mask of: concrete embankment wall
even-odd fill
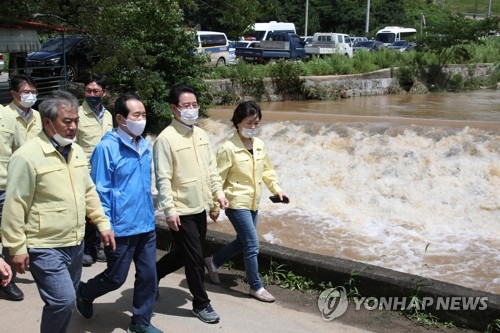
[[[500,296],[423,277],[399,272],[359,262],[300,251],[273,244],[261,242],[259,258],[259,267],[262,274],[269,270],[272,261],[297,275],[309,278],[316,283],[331,282],[331,286],[344,286],[348,292],[350,288],[356,288],[361,297],[392,297],[405,298],[409,301],[414,295],[420,298],[432,299],[432,305],[428,305],[419,311],[430,313],[445,321],[452,321],[458,326],[464,326],[474,329],[483,331],[495,320],[500,318]],[[452,298],[462,300],[472,298],[476,299],[480,297],[487,298],[486,309],[467,310],[460,306],[450,310],[437,309],[438,299]],[[212,255],[225,245],[232,241],[234,236],[214,231],[208,230],[206,239],[205,250],[206,256]],[[171,235],[163,217],[157,217],[157,236],[158,248],[163,250],[170,249],[173,245]],[[233,262],[236,269],[244,270],[242,255],[233,258]]]
[[[337,92],[337,96],[344,98],[362,96],[369,96],[387,94],[391,93],[391,88],[397,81],[398,68],[391,68],[363,74],[343,75],[313,76],[305,76],[300,78],[304,81],[304,87],[311,90],[318,89],[328,90]],[[238,99],[255,99],[264,102],[284,101],[284,97],[277,91],[277,86],[270,77],[262,80],[264,89],[261,96],[248,96],[248,89],[244,89],[238,84],[229,79],[205,80],[210,85],[215,104],[222,104],[222,96],[233,95],[238,97]],[[483,77],[491,74],[495,64],[477,64],[473,65],[448,65],[442,71],[451,75],[461,75],[466,79],[472,77]],[[296,95],[291,99],[305,99],[304,95]]]

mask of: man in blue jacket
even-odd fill
[[[91,176],[94,181],[105,212],[111,222],[116,241],[116,251],[105,248],[107,267],[104,271],[85,283],[81,282],[77,291],[77,309],[82,316],[89,319],[93,316],[93,300],[122,286],[126,279],[132,260],[136,269],[131,323],[127,332],[144,332],[159,333],[163,332],[151,325],[151,321],[157,288],[156,263],[156,242],[154,209],[151,191],[151,174],[152,156],[149,142],[142,137],[146,122],[146,110],[138,95],[130,92],[119,97],[115,103],[115,119],[119,126],[115,129],[106,133],[101,142],[97,145],[90,158],[91,168]]]

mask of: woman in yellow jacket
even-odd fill
[[[288,199],[281,188],[264,144],[261,140],[255,137],[262,115],[260,107],[254,102],[248,101],[239,104],[233,113],[232,121],[236,129],[234,135],[221,146],[217,153],[217,162],[222,181],[225,194],[230,203],[225,212],[237,233],[236,239],[228,244],[212,257],[204,258],[212,283],[220,283],[217,272],[218,267],[222,266],[230,258],[243,251],[246,273],[250,288],[250,295],[263,302],[272,302],[276,299],[264,288],[258,273],[258,262],[259,242],[256,228],[258,217],[258,207],[262,192],[262,182],[264,182],[270,191],[279,197],[280,201],[288,203]],[[216,221],[219,215],[216,204],[210,213],[211,220]]]

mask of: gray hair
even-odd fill
[[[48,118],[53,122],[57,117],[59,108],[64,105],[70,108],[78,109],[79,105],[77,99],[70,93],[65,91],[57,90],[49,95],[40,103],[39,108],[40,115],[42,119]]]

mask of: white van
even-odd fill
[[[395,26],[387,26],[380,30],[376,33],[375,40],[384,43],[385,46],[388,46],[396,41],[405,40],[410,37],[416,34],[417,30],[413,28],[407,28]]]
[[[350,58],[354,57],[353,56],[353,51],[350,36],[346,34],[338,33],[315,33],[311,44],[305,46],[306,54],[313,55],[321,56],[333,54],[342,54]]]
[[[206,65],[218,66],[226,65],[230,62],[229,47],[229,43],[227,37],[224,32],[204,31],[197,31],[195,39],[196,52],[201,54],[206,53],[210,58]]]
[[[247,29],[250,33],[250,39],[254,40],[259,41],[267,40],[269,34],[273,32],[285,32],[296,33],[296,31],[294,23],[271,21],[267,23],[256,23],[248,27]],[[244,38],[247,39],[248,37]]]

